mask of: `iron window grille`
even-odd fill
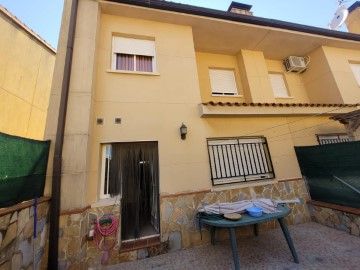
[[[333,144],[336,143],[349,142],[350,140],[348,135],[344,133],[332,133],[328,134],[316,134],[319,145]]]
[[[275,175],[266,139],[265,137],[239,137],[235,138],[209,138],[207,142],[212,181],[213,185],[219,185],[233,183],[246,182],[260,180],[271,179],[275,178]]]

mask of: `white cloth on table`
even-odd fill
[[[260,199],[244,200],[240,201],[231,203],[219,203],[207,205],[202,206],[204,212],[208,214],[225,214],[238,213],[242,213],[246,211],[246,208],[255,206],[260,207],[262,208],[264,213],[268,214],[269,213],[273,213],[278,212],[276,208],[278,204],[274,201],[270,199],[262,198],[258,198]]]

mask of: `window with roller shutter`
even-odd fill
[[[269,73],[269,76],[270,80],[274,95],[275,98],[286,98],[290,97],[284,78],[283,74]]]
[[[227,96],[237,96],[238,94],[236,83],[234,70],[220,69],[213,68],[209,68],[209,73],[210,81],[211,85],[212,95]]]
[[[113,42],[112,69],[115,70],[152,73],[156,72],[155,58],[156,54],[155,49],[155,41],[151,40],[136,39],[132,38],[118,37],[113,37]]]

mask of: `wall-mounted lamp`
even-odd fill
[[[183,122],[180,128],[181,139],[184,140],[186,139],[187,129],[187,127]]]

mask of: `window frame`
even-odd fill
[[[288,87],[285,75],[282,73],[270,72],[268,73],[270,82],[274,97],[277,98],[292,98],[291,93],[290,95],[289,87]],[[276,95],[276,91],[274,87],[273,80],[272,81],[271,76],[278,76],[278,78],[281,78],[286,94],[285,96],[278,96]]]
[[[111,71],[119,72],[124,73],[149,74],[157,74],[156,63],[156,48],[155,39],[149,39],[130,37],[116,36],[112,36],[112,50]],[[117,41],[121,43],[120,39],[127,40],[131,43],[136,43],[137,39],[140,42],[147,42],[149,47],[147,50],[152,52],[141,53],[141,49],[137,49],[124,51],[120,51],[120,50],[115,48]],[[152,71],[148,72],[149,71],[141,71],[137,70],[136,62],[137,57],[143,57],[141,56],[151,57],[152,62],[151,67],[152,65]],[[133,60],[133,70],[122,69],[118,69],[118,55],[120,54],[132,56]],[[151,46],[149,43],[152,43]]]
[[[276,178],[275,177],[275,173],[267,141],[264,136],[247,136],[245,137],[207,138],[207,147],[212,185],[215,186],[238,183],[247,183],[257,181],[262,181]],[[219,145],[222,153],[220,155]],[[251,148],[249,152],[249,144]]]
[[[357,82],[357,84],[360,88],[360,63],[352,62],[350,62],[349,65],[356,82]],[[356,69],[355,67],[356,65]]]
[[[238,97],[242,95],[240,94],[239,93],[238,86],[236,77],[236,73],[235,69],[231,68],[226,68],[212,67],[208,67],[208,72],[210,83],[211,92],[212,96],[227,97]],[[220,92],[214,91],[214,86],[211,74],[211,71],[225,71],[231,72],[232,76],[233,82],[232,81],[235,91],[233,92],[224,92],[226,91]]]
[[[108,192],[109,192],[109,187],[110,179],[109,175],[110,171],[111,149],[112,148],[111,144],[102,144],[100,145],[101,149],[101,161],[100,180],[100,199],[107,199],[111,197],[110,194],[105,192],[105,188],[106,188]],[[106,164],[106,149],[108,146],[110,150],[108,162]],[[107,182],[107,187],[106,187],[105,186]]]

